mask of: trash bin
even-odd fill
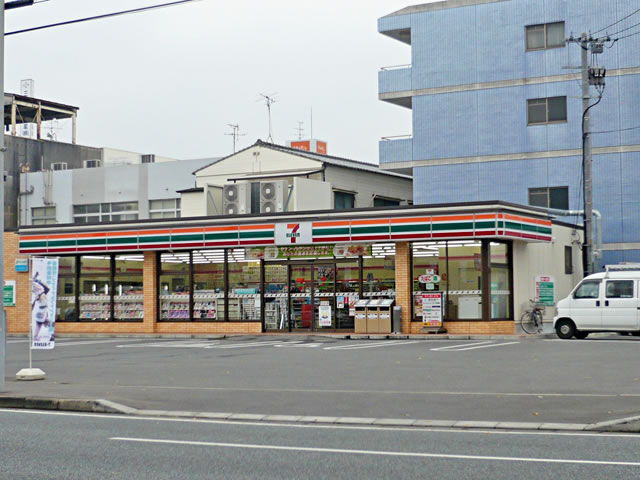
[[[380,331],[379,318],[379,307],[381,300],[379,299],[373,299],[368,303],[367,308],[367,333],[383,333]]]
[[[360,334],[367,333],[367,306],[370,300],[366,299],[357,301],[355,305],[355,325],[354,332]]]
[[[392,322],[391,318],[392,314],[392,308],[395,301],[392,299],[383,299],[379,301],[378,325],[379,333],[392,333]]]
[[[392,317],[393,325],[393,332],[396,333],[401,333],[402,325],[402,307],[400,306],[394,306],[393,309],[393,319]]]

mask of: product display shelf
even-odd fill
[[[80,305],[80,320],[109,320],[111,311],[110,298],[108,295],[82,295],[79,297]]]
[[[144,318],[144,310],[143,295],[120,295],[114,297],[114,315],[115,319],[124,320],[136,320]]]
[[[194,309],[193,314],[195,319],[212,320],[216,320],[220,319],[220,311],[224,312],[224,293],[206,292],[201,292],[194,294]]]
[[[169,295],[160,295],[161,313],[161,319],[165,320],[178,319],[182,320],[189,319],[189,294],[169,294]]]

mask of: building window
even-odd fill
[[[538,125],[552,123],[567,122],[567,100],[565,95],[558,97],[554,97],[534,99],[527,100],[527,121],[528,125]]]
[[[400,204],[400,200],[394,200],[380,197],[376,197],[377,198],[374,198],[373,206],[376,207],[399,206]]]
[[[98,204],[76,205],[73,207],[74,223],[89,223],[109,221],[115,221],[138,220],[138,202],[119,202],[117,203],[106,203]]]
[[[562,210],[569,210],[569,198],[568,187],[564,186],[565,187],[553,187],[531,188],[529,190],[529,205],[546,208],[552,208]]]
[[[527,51],[564,47],[565,43],[565,26],[564,22],[554,22],[556,23],[551,23],[526,26],[526,49]]]
[[[48,206],[46,207],[36,207],[32,208],[32,225],[55,224],[56,222],[56,206]]]
[[[565,274],[573,274],[573,257],[572,246],[565,246]]]
[[[334,191],[334,207],[336,210],[345,209],[351,209],[355,207],[355,194],[351,193],[344,192],[338,191]]]
[[[180,199],[165,199],[161,200],[151,200],[149,203],[149,214],[151,219],[158,218],[176,218],[181,216],[180,203]]]

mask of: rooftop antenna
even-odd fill
[[[304,130],[303,124],[304,126],[304,122],[300,121],[298,121],[298,126],[296,129],[298,133],[298,140],[303,140]]]
[[[224,134],[233,137],[233,153],[236,153],[236,144],[239,136],[244,136],[247,134],[240,134],[239,131],[240,127],[239,124],[228,124],[229,128],[230,126],[233,132],[227,133]]]
[[[272,104],[276,102],[275,93],[270,95],[264,94],[260,94],[261,97],[263,97],[268,110],[269,134],[267,140],[270,143],[274,143],[272,135],[272,125],[271,108]]]

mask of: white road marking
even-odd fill
[[[517,462],[563,464],[599,465],[631,466],[636,467],[640,466],[640,462],[570,459],[544,458],[510,457],[452,454],[429,453],[415,452],[386,451],[308,447],[230,443],[218,442],[189,441],[120,437],[111,437],[110,440],[115,441],[142,443],[214,447],[242,449],[287,451],[338,454],[400,457],[431,458],[501,462]]]
[[[4,409],[0,408],[0,413],[20,414],[29,415],[62,416],[96,418],[111,420],[166,422],[216,424],[220,425],[247,426],[269,428],[327,429],[340,430],[389,431],[414,432],[421,432],[426,431],[438,433],[475,434],[485,435],[490,434],[497,435],[583,437],[628,439],[635,440],[640,438],[640,434],[585,432],[565,432],[549,431],[478,429],[471,430],[465,429],[419,427],[367,426],[327,424],[289,423],[258,422],[254,421],[234,421],[192,418],[140,416],[123,415],[36,410]]]
[[[277,341],[273,341],[251,342],[242,343],[223,345],[219,345],[211,348],[229,349],[244,348],[256,347],[273,346],[285,344],[295,344],[302,343],[302,341],[290,341],[284,342],[279,340]]]
[[[320,344],[318,343],[294,344],[297,342],[286,342],[288,343],[278,344],[274,345],[274,347],[290,348],[296,348],[294,347],[303,348],[313,348],[320,347]]]
[[[325,347],[324,350],[351,350],[371,348],[383,347],[421,343],[423,342],[423,340],[409,341],[398,341],[382,341],[366,343],[362,343],[350,345],[342,345],[330,347]]]
[[[102,344],[113,343],[120,343],[127,340],[118,339],[113,339],[109,340],[101,340],[79,341],[71,341],[67,340],[63,341],[55,341],[55,347],[62,347],[84,345]],[[128,340],[132,342],[137,340],[131,339],[133,340]]]
[[[148,348],[146,347],[155,348],[206,348],[216,344],[220,342],[204,342],[172,341],[168,341],[166,342],[142,343],[130,345],[118,345],[117,348]]]
[[[445,350],[461,348],[473,346],[478,345],[483,345],[492,343],[492,341],[485,341],[481,342],[471,343],[461,344],[451,345],[443,347],[433,348],[429,350],[433,351],[445,351]]]
[[[509,342],[507,343],[503,343],[484,345],[477,346],[465,348],[461,348],[454,350],[449,350],[452,351],[457,351],[455,352],[487,348],[499,347],[504,346],[518,344],[521,342]]]

